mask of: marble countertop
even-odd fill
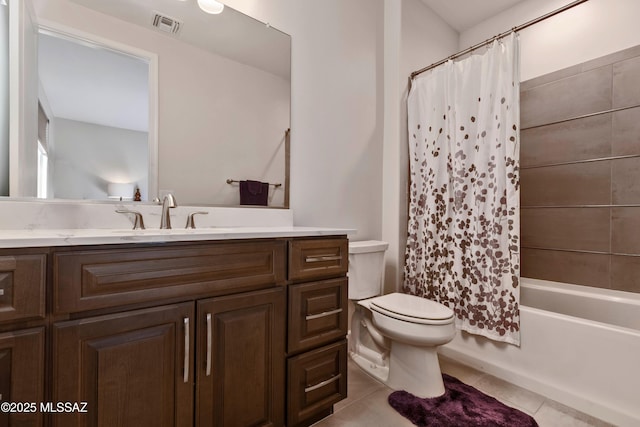
[[[141,230],[121,229],[38,229],[0,230],[0,248],[37,247],[112,244],[139,243],[155,243],[189,241],[246,239],[292,237],[302,237],[340,235],[354,235],[356,230],[350,229],[289,226],[277,226],[275,227],[205,227],[197,229],[185,229],[175,228],[170,230],[152,229]]]

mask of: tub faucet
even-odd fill
[[[170,193],[168,193],[163,197],[162,208],[161,221],[160,225],[160,229],[171,229],[171,225],[169,209],[177,207],[177,203],[174,196]]]

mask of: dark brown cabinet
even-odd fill
[[[347,277],[307,283],[289,285],[289,302],[290,306],[288,323],[289,327],[288,342],[288,347],[290,354],[314,348],[326,343],[345,338],[347,330]]]
[[[198,320],[198,355],[196,379],[196,406],[197,426],[241,427],[246,426],[282,426],[284,421],[284,354],[285,298],[284,289],[277,289],[254,292],[246,294],[200,300],[197,304]]]
[[[62,427],[73,426],[171,426],[184,427],[192,425],[193,390],[193,353],[191,349],[194,337],[193,312],[193,303],[183,303],[128,312],[57,323],[53,328],[53,402],[86,402],[86,412],[53,414],[53,425]]]
[[[348,262],[348,242],[346,238],[334,239],[303,239],[290,241],[288,270],[289,278],[294,282],[288,285],[289,303],[288,311],[287,408],[287,425],[291,427],[308,426],[331,413],[333,405],[347,396],[347,348],[346,341],[348,310],[348,281],[346,277]]]
[[[45,339],[44,327],[13,331],[0,334],[0,403],[27,404],[31,406],[21,408],[15,407],[9,407],[10,412],[0,410],[0,426],[43,426],[43,415],[40,410],[39,403],[43,401],[44,395]]]
[[[27,250],[18,250],[14,251],[0,251],[0,323],[32,319],[45,319],[45,313],[46,254],[40,253],[31,253]]]
[[[53,252],[53,311],[57,314],[84,312],[90,310],[122,307],[129,304],[161,303],[168,299],[183,298],[195,295],[218,295],[233,294],[271,287],[284,282],[286,262],[286,242],[275,240],[261,241],[209,243],[185,245],[151,246],[147,245],[119,248],[96,248]]]
[[[274,240],[183,244],[160,246],[95,247],[53,251],[53,311],[58,317],[71,316],[78,319],[56,322],[53,326],[53,401],[87,402],[87,413],[52,415],[55,426],[274,426],[284,426],[285,398],[286,241]],[[97,311],[108,312],[102,315],[90,315]]]
[[[324,416],[328,408],[346,397],[347,389],[347,348],[346,339],[290,358],[288,362],[288,384],[289,392],[288,412],[289,426],[308,424],[309,420],[314,420],[319,416]]]
[[[46,313],[45,307],[47,260],[47,250],[16,249],[14,250],[0,250],[0,403],[11,405],[0,412],[0,426],[43,426],[44,418],[39,405],[45,398],[45,347],[46,327],[45,323]]]
[[[333,404],[346,397],[347,239],[336,236],[319,238],[285,238],[157,244],[137,244],[0,250],[0,401],[35,402],[37,410],[30,413],[0,414],[0,426],[188,427],[307,426],[332,412]],[[59,403],[76,405],[60,409]]]

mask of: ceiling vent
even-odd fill
[[[153,15],[152,25],[159,30],[166,33],[173,34],[178,34],[182,26],[182,22],[175,19],[162,14],[158,12],[154,12]]]

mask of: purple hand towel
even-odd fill
[[[269,185],[270,184],[258,181],[246,180],[244,181],[240,181],[239,185],[240,191],[240,205],[251,205],[268,206],[268,197]]]

